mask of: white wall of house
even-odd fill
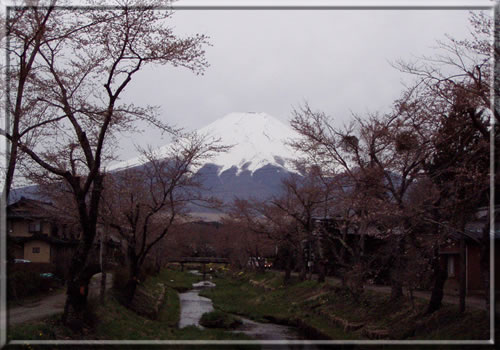
[[[33,241],[29,241],[24,244],[24,258],[33,262],[50,263],[51,249],[50,245],[47,242],[35,240]]]

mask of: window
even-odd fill
[[[448,256],[447,265],[448,277],[454,277],[455,275],[455,261],[454,256],[450,255]]]
[[[37,221],[29,223],[29,228],[28,228],[30,233],[40,233],[41,231],[41,226],[42,226],[40,221]]]
[[[36,254],[40,253],[40,247],[33,247],[32,249],[32,253]]]

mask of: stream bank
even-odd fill
[[[296,327],[308,339],[322,340],[326,339],[343,340],[371,340],[390,339],[399,340],[435,339],[477,340],[489,338],[489,324],[487,315],[483,311],[471,309],[461,315],[454,306],[446,305],[432,315],[423,315],[428,302],[416,299],[414,303],[403,297],[396,302],[390,300],[386,294],[368,290],[356,298],[351,293],[348,288],[310,280],[300,281],[294,276],[287,285],[283,285],[283,275],[273,271],[263,273],[239,271],[222,271],[215,275],[213,281],[217,284],[217,288],[202,291],[201,295],[212,299],[216,308],[228,313],[241,315],[258,322],[267,322],[284,324]]]
[[[180,313],[179,328],[191,326],[195,326],[201,329],[205,329],[200,324],[200,319],[203,314],[214,310],[212,300],[198,294],[206,289],[214,288],[216,285],[209,281],[202,281],[198,283],[193,283],[193,289],[179,294],[180,304]],[[236,333],[242,333],[255,339],[264,341],[269,340],[273,341],[280,340],[305,340],[309,334],[305,334],[298,328],[288,325],[279,324],[270,322],[260,322],[236,315],[243,323],[231,332]],[[297,349],[301,349],[307,345],[301,344],[295,344],[289,348]],[[191,272],[197,274],[197,270]],[[311,348],[310,344],[307,348]],[[267,349],[264,345],[263,349]]]

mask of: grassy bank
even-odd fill
[[[152,283],[156,283],[160,282],[173,289],[179,292],[184,292],[192,288],[192,284],[200,280],[200,277],[188,272],[182,272],[178,269],[168,268],[169,269],[164,269],[156,276],[151,278]]]
[[[470,310],[462,314],[458,313],[456,306],[447,305],[430,316],[422,315],[428,302],[416,299],[414,308],[407,299],[395,303],[389,301],[388,295],[367,291],[357,300],[344,288],[314,281],[299,281],[295,279],[286,287],[282,285],[282,275],[272,272],[261,274],[241,272],[237,274],[221,276],[214,280],[218,287],[201,292],[203,295],[212,299],[216,308],[228,312],[248,317],[258,321],[276,321],[280,323],[296,325],[306,330],[317,339],[323,336],[333,339],[373,339],[446,340],[489,339],[489,323],[485,312],[478,310]]]
[[[212,299],[216,308],[229,313],[238,314],[262,322],[271,322],[299,326],[309,339],[359,340],[363,339],[449,340],[488,339],[489,322],[484,312],[477,310],[459,314],[456,306],[446,306],[430,316],[423,315],[427,301],[416,300],[414,309],[406,299],[397,303],[389,302],[388,295],[367,291],[356,301],[345,289],[325,283],[319,284],[315,281],[299,281],[294,278],[288,286],[282,286],[282,276],[274,272],[259,274],[242,272],[233,274],[219,271],[213,280],[218,286],[204,290],[201,294]],[[143,286],[154,294],[159,292],[159,283],[166,286],[164,299],[156,320],[145,318],[126,308],[110,293],[104,305],[92,301],[91,314],[95,315],[95,326],[84,329],[82,333],[75,334],[60,325],[58,316],[9,328],[8,339],[30,340],[77,339],[139,340],[158,339],[183,340],[244,340],[249,338],[241,334],[233,334],[220,329],[200,329],[193,327],[178,329],[180,306],[177,290],[182,291],[189,289],[192,283],[198,281],[200,277],[184,272],[168,269],[147,280]]]
[[[191,274],[178,271],[165,269],[158,275],[150,278],[144,282],[144,287],[153,295],[159,291],[159,283],[166,285],[164,302],[160,307],[157,320],[153,320],[140,316],[119,303],[112,293],[108,293],[105,303],[101,304],[96,300],[89,300],[90,318],[94,324],[85,328],[82,332],[74,333],[62,326],[59,315],[52,316],[38,321],[29,322],[8,328],[8,340],[70,340],[74,339],[111,340],[247,340],[251,338],[241,334],[232,333],[219,329],[208,329],[202,330],[196,327],[177,328],[180,314],[180,305],[177,290],[186,290],[190,288],[192,283],[197,281],[197,277]],[[239,348],[249,348],[241,346]]]

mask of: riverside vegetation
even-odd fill
[[[29,322],[9,328],[8,333],[9,340],[85,340],[95,339],[100,340],[233,340],[251,340],[248,336],[238,333],[233,333],[220,329],[206,329],[202,330],[194,326],[185,327],[181,329],[177,328],[180,314],[180,306],[178,292],[183,292],[192,288],[192,283],[197,282],[199,278],[191,274],[169,269],[164,269],[158,275],[148,278],[141,285],[149,294],[153,296],[160,291],[159,285],[163,283],[165,294],[156,319],[144,317],[125,307],[119,302],[120,298],[119,294],[114,290],[106,296],[105,303],[101,304],[96,300],[91,300],[90,306],[86,316],[86,325],[81,332],[76,333],[63,326],[61,322],[61,315],[56,315],[43,319]],[[235,348],[249,347],[235,345]],[[154,297],[150,302],[154,303]],[[144,305],[145,309],[150,306]]]
[[[200,294],[213,300],[214,308],[230,313],[244,316],[257,321],[280,323],[298,327],[311,339],[331,339],[344,340],[377,339],[434,340],[470,340],[489,339],[489,319],[484,311],[472,309],[462,314],[458,312],[456,305],[447,305],[430,315],[424,315],[428,301],[416,298],[414,305],[403,297],[399,302],[390,302],[387,295],[367,290],[355,300],[347,288],[309,280],[301,281],[293,277],[287,286],[283,285],[283,277],[281,273],[275,272],[258,273],[252,272],[226,272],[214,278],[217,287],[202,291]]]
[[[487,316],[483,310],[469,310],[462,314],[458,313],[456,306],[448,305],[428,316],[424,316],[426,301],[417,299],[413,307],[409,301],[403,300],[397,303],[389,302],[387,296],[366,290],[356,302],[346,288],[309,280],[303,281],[293,278],[287,286],[282,285],[283,276],[278,272],[257,273],[219,269],[212,275],[217,287],[204,290],[199,294],[211,298],[217,311],[203,315],[204,319],[220,328],[202,330],[193,326],[178,329],[180,310],[178,293],[191,289],[192,283],[197,282],[200,277],[170,268],[162,270],[158,275],[149,278],[141,284],[152,296],[162,289],[165,294],[156,319],[141,316],[125,307],[119,302],[115,292],[109,293],[103,305],[94,300],[87,316],[88,324],[80,334],[73,333],[61,325],[59,315],[9,328],[8,340],[94,339],[135,340],[157,339],[186,340],[246,340],[251,338],[242,334],[228,332],[223,329],[234,326],[235,318],[228,314],[245,316],[256,321],[279,323],[298,327],[311,339],[334,339],[338,340],[381,339],[434,340],[489,339],[489,325]]]

